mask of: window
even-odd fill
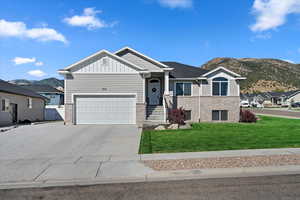
[[[228,79],[221,77],[217,77],[219,78],[214,78],[212,84],[212,95],[215,96],[227,96],[228,94]]]
[[[176,83],[176,95],[179,96],[191,96],[191,88],[192,84],[190,83]]]
[[[185,119],[184,120],[186,121],[190,121],[191,119],[191,110],[186,110],[185,113]]]
[[[6,111],[5,100],[6,99],[2,99],[1,102],[1,111]]]
[[[212,113],[212,120],[215,121],[227,121],[228,119],[228,111],[226,110],[213,110]]]
[[[27,100],[27,104],[28,108],[30,108],[31,110],[32,106],[32,98],[28,98]]]

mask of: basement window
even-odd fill
[[[227,121],[228,119],[228,110],[213,110],[212,113],[212,120],[215,121]]]
[[[186,121],[190,121],[191,119],[191,110],[186,110],[185,113],[185,119],[184,120]]]

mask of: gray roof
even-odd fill
[[[42,85],[36,84],[34,85],[21,85],[21,87],[26,89],[31,90],[38,93],[64,93],[51,86],[47,85]]]
[[[208,70],[202,69],[203,68],[193,66],[180,63],[176,62],[160,62],[174,69],[170,73],[170,77],[173,78],[195,78],[199,77],[204,74],[208,72]]]
[[[0,91],[8,93],[21,95],[31,97],[40,98],[45,100],[48,99],[43,96],[36,93],[31,90],[26,89],[14,84],[9,83],[0,79]]]

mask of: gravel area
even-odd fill
[[[256,156],[234,157],[228,157],[212,158],[190,159],[185,159],[163,160],[156,160],[142,161],[145,165],[153,169],[158,171],[175,170],[191,169],[212,168],[231,168],[254,167],[272,166],[295,165],[300,165],[300,155],[275,155],[271,156]]]

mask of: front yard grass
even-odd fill
[[[155,153],[186,152],[212,151],[223,150],[254,149],[300,147],[300,120],[296,119],[290,119],[274,117],[260,116],[260,120],[256,123],[251,124],[243,123],[196,123],[192,125],[192,129],[184,130],[166,130],[160,131],[148,130],[143,132],[141,140],[140,149],[140,154]]]

